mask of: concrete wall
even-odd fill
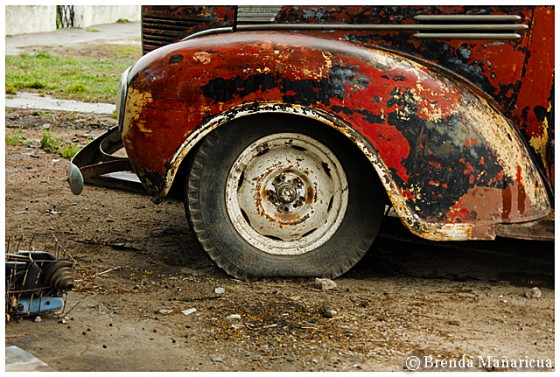
[[[12,35],[45,32],[51,32],[56,30],[56,5],[25,5],[19,6],[13,5],[5,6],[5,21],[6,35]],[[139,5],[121,5],[117,6],[97,5],[74,5],[74,27],[79,28],[86,28],[94,25],[115,23],[118,19],[126,19],[130,21],[140,21],[141,17],[141,10]]]
[[[39,5],[27,6],[12,5],[8,6],[5,6],[5,29],[6,35],[10,35],[56,31],[56,5]]]
[[[74,27],[85,28],[94,25],[115,23],[120,19],[125,19],[129,21],[140,21],[141,17],[141,13],[140,6],[130,5],[117,6],[99,5],[86,5],[82,6],[74,6],[75,17],[74,18]]]

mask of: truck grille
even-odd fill
[[[199,16],[195,16],[188,18],[177,18],[166,15],[159,16],[155,15],[143,15],[142,20],[143,48],[144,54],[163,46],[172,43],[179,41],[193,30],[210,21],[209,17]]]

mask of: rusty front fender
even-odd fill
[[[545,216],[551,207],[544,183],[525,145],[512,125],[487,99],[465,83],[450,76],[444,71],[389,52],[307,35],[269,32],[251,32],[206,37],[165,47],[145,56],[132,68],[123,129],[123,141],[134,167],[150,194],[158,201],[167,194],[184,158],[192,147],[210,131],[237,117],[266,112],[281,112],[310,117],[336,128],[352,139],[369,159],[379,175],[398,214],[412,232],[426,238],[439,240],[490,239],[494,237],[494,224],[530,221]]]

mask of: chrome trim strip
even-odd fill
[[[219,28],[203,30],[192,34],[185,37],[180,41],[184,41],[192,39],[209,35],[225,33],[229,33],[234,31],[233,27],[222,27],[224,28]]]
[[[528,26],[524,24],[499,24],[495,25],[489,24],[460,24],[456,25],[446,24],[426,25],[428,24],[400,24],[396,25],[378,24],[243,24],[236,27],[236,31],[263,31],[286,30],[290,31],[303,30],[354,30],[358,31],[362,30],[393,31],[419,31],[414,37],[422,39],[436,38],[443,39],[484,39],[513,40],[521,38],[520,34],[512,33],[480,33],[484,31],[522,31],[528,29]],[[230,33],[234,31],[234,27],[225,27],[221,28],[211,29],[201,31],[190,35],[181,40],[184,41],[215,34]],[[464,31],[461,33],[437,33],[438,30],[453,30]],[[434,33],[428,33],[425,31],[434,31]],[[464,33],[466,31],[470,31],[473,33]]]
[[[521,38],[521,35],[513,33],[448,33],[418,33],[413,35],[414,38],[421,39],[454,39],[477,40],[517,40]]]
[[[425,24],[397,24],[393,25],[383,24],[256,24],[254,25],[238,25],[236,29],[239,31],[272,30],[410,30],[414,31],[433,30],[455,30],[478,31],[507,30],[524,30],[529,27],[524,24],[499,24],[495,25],[491,24],[435,24],[431,25]]]
[[[237,11],[237,23],[250,22],[273,22],[278,14],[282,8],[281,6],[238,6]]]
[[[517,15],[418,15],[414,16],[414,20],[419,21],[434,21],[441,22],[439,21],[454,22],[513,22],[521,20],[521,17]]]

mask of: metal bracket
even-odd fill
[[[127,157],[116,156],[113,154],[124,148],[118,127],[114,127],[87,145],[74,156],[69,165],[67,175],[70,188],[75,195],[79,195],[83,191],[84,184],[88,184],[111,188],[127,190],[144,194],[146,193],[140,181],[134,172],[129,160]]]

